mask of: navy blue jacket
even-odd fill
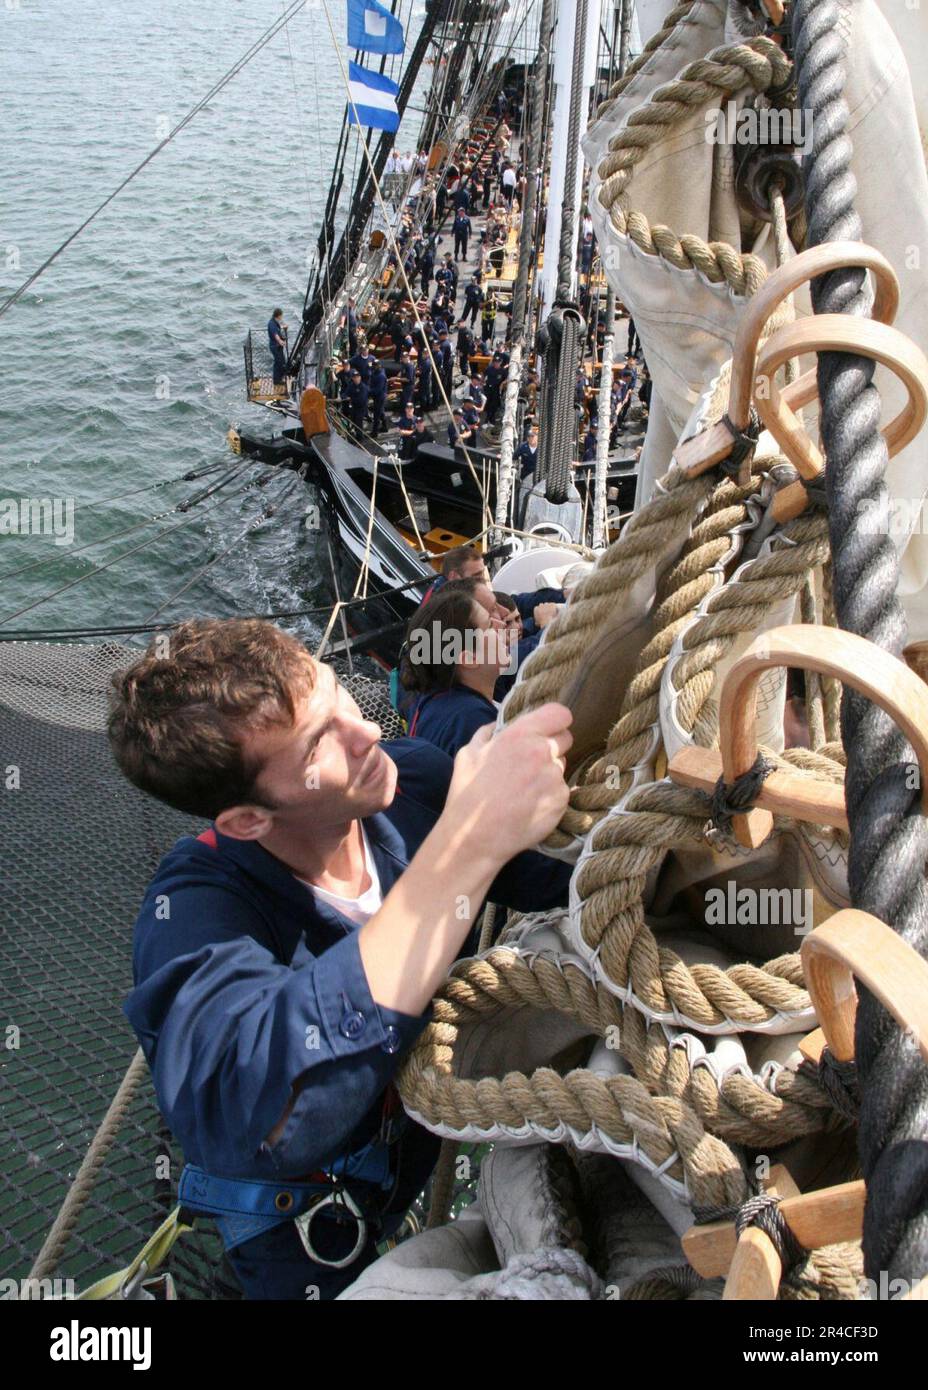
[[[565,597],[562,589],[548,587],[511,595],[524,622],[533,621],[534,608],[538,605],[548,603],[565,603]]]
[[[378,1006],[372,998],[359,952],[357,925],[314,896],[286,866],[257,844],[216,834],[217,849],[193,837],[183,837],[162,860],[146,894],[134,929],[134,987],[123,1007],[150,1064],[160,1108],[187,1160],[218,1176],[297,1179],[359,1148],[379,1125],[382,1096],[404,1053],[431,1019],[431,1007],[416,1017]],[[399,768],[398,791],[390,807],[364,821],[384,896],[391,889],[441,815],[452,771],[452,759],[424,740],[400,739],[383,745]],[[532,852],[510,860],[489,889],[490,899],[522,912],[566,903],[570,867]],[[264,1141],[283,1115],[297,1080],[302,1084],[281,1138],[271,1147]]]
[[[537,457],[537,447],[533,451],[526,440],[514,451],[514,457],[520,460],[521,470],[520,476],[523,481],[534,474]]]
[[[408,720],[411,737],[425,739],[443,750],[452,757],[465,745],[482,726],[496,721],[497,711],[493,703],[478,692],[462,685],[456,685],[447,690],[420,695],[409,711]]]
[[[388,383],[385,371],[381,366],[377,366],[374,370],[371,376],[370,393],[372,399],[383,401],[386,397],[388,389]]]

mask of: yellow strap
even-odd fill
[[[106,1300],[118,1297],[121,1290],[145,1264],[144,1278],[153,1273],[167,1257],[179,1236],[194,1227],[179,1220],[180,1209],[179,1205],[154,1233],[132,1262],[124,1269],[101,1279],[78,1295],[78,1300]]]

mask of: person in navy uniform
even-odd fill
[[[511,661],[509,669],[500,674],[494,689],[493,699],[500,703],[514,684],[519,669],[539,644],[545,628],[553,621],[559,611],[559,606],[554,603],[537,603],[532,617],[523,619],[516,601],[511,595],[494,591],[494,596],[507,626],[510,630],[510,654],[515,643],[515,660]]]
[[[417,457],[420,447],[425,444],[434,442],[434,435],[429,431],[423,418],[417,417],[414,430],[409,445],[409,459],[414,462]]]
[[[407,445],[415,430],[416,420],[415,410],[411,400],[405,407],[397,425],[400,437],[400,448],[399,457],[405,459],[411,456],[407,451]]]
[[[466,286],[464,292],[465,296],[463,313],[461,319],[462,325],[466,320],[469,314],[472,328],[475,324],[484,298],[484,294],[480,282],[479,272]]]
[[[341,318],[339,327],[347,328],[349,356],[353,356],[357,350],[358,336],[357,330],[358,322],[355,300],[349,296],[346,309]]]
[[[448,335],[447,328],[439,331],[437,348],[435,355],[437,370],[446,396],[450,397],[452,389],[454,354]]]
[[[538,441],[538,430],[536,426],[531,426],[526,439],[515,452],[514,457],[519,461],[520,473],[520,478],[522,482],[530,483],[534,478],[537,457]]]
[[[401,408],[405,409],[407,405],[412,403],[414,394],[416,371],[415,365],[408,351],[404,349],[401,355],[399,375],[401,384]]]
[[[371,358],[362,344],[358,350],[350,359],[349,364],[352,370],[359,372],[362,380],[366,386],[369,386],[371,367]]]
[[[409,462],[415,459],[418,448],[418,444],[421,432],[419,427],[425,424],[420,416],[406,417],[400,422],[399,428],[401,439],[399,458],[404,461]]]
[[[451,252],[446,252],[444,264],[445,268],[445,282],[450,303],[452,304],[456,301],[459,275],[457,267],[455,263]]]
[[[569,710],[552,704],[527,713],[492,740],[482,732],[453,760],[423,739],[384,741],[328,667],[316,662],[297,639],[264,620],[208,620],[184,622],[171,635],[168,655],[158,643],[113,679],[109,735],[117,762],[132,783],[184,813],[212,822],[199,836],[185,836],[161,859],[133,930],[133,987],[123,1007],[149,1063],[160,1108],[186,1159],[177,1197],[186,1210],[214,1216],[246,1296],[255,1299],[334,1298],[376,1257],[376,1242],[395,1232],[434,1165],[440,1141],[404,1116],[391,1083],[399,1065],[432,1016],[430,1003],[453,961],[468,945],[485,898],[524,912],[565,903],[570,867],[528,850],[555,827],[568,803],[563,760],[571,742]]]
[[[383,430],[385,421],[385,412],[388,384],[386,372],[378,362],[372,370],[370,384],[370,398],[372,414],[371,435],[376,436]]]
[[[499,352],[494,352],[493,358],[487,368],[484,378],[484,383],[486,402],[484,418],[487,423],[492,423],[499,409],[501,401],[501,390],[505,375],[505,370]]]
[[[470,210],[470,191],[466,180],[462,175],[452,200],[456,213],[462,210],[466,213]]]
[[[275,386],[285,384],[287,352],[286,337],[287,326],[283,322],[283,308],[275,308],[267,326],[270,350],[272,355],[273,369],[273,382]]]
[[[472,441],[473,431],[464,423],[463,414],[460,408],[455,408],[452,413],[453,417],[447,428],[448,445],[454,449]]]
[[[620,429],[624,424],[630,408],[637,383],[637,370],[634,358],[629,354],[626,358],[625,364],[618,374],[619,396],[619,408],[617,416],[617,424]]]
[[[473,400],[467,399],[462,404],[462,418],[466,429],[470,431],[470,442],[475,448],[479,446],[480,414]]]
[[[514,665],[514,652],[510,653],[510,629],[490,587],[477,578],[449,582],[419,607],[409,624],[400,669],[400,684],[416,698],[405,708],[410,737],[425,739],[454,757],[482,726],[495,724],[498,710],[492,695],[500,675]]]
[[[366,420],[369,396],[369,388],[364,382],[359,370],[356,367],[352,373],[352,384],[349,397],[351,421],[359,437],[363,433]]]
[[[471,222],[465,210],[462,208],[457,211],[452,227],[454,242],[454,260],[460,258],[466,260],[467,256],[468,241],[472,230]]]
[[[418,407],[421,412],[427,411],[432,407],[434,394],[432,361],[429,352],[423,348],[418,362]]]
[[[431,239],[427,244],[420,261],[419,266],[421,274],[421,287],[423,296],[428,296],[435,263],[435,249],[434,244]]]
[[[475,371],[470,374],[470,382],[468,388],[468,398],[474,405],[479,413],[486,407],[486,397],[482,389],[482,380],[479,372]]]
[[[459,368],[462,375],[466,376],[470,375],[470,356],[474,353],[475,341],[473,332],[462,319],[458,326],[456,344],[456,354],[458,358]]]

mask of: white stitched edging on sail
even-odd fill
[[[463,1142],[536,1143],[540,1140],[552,1143],[570,1143],[583,1152],[605,1153],[637,1163],[661,1181],[677,1197],[689,1203],[690,1195],[686,1182],[670,1177],[668,1169],[681,1160],[677,1151],[658,1166],[640,1149],[636,1139],[628,1144],[618,1144],[602,1134],[594,1124],[589,1131],[581,1132],[562,1122],[550,1129],[534,1124],[517,1127],[498,1125],[486,1128],[471,1124],[458,1128],[441,1123],[433,1123],[416,1110],[406,1106],[407,1115],[430,1131],[444,1138],[456,1139]]]

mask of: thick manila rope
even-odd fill
[[[816,1080],[783,1066],[773,1067],[768,1081],[746,1071],[731,1071],[719,1079],[708,1065],[693,1064],[683,1037],[671,1046],[663,1026],[650,1023],[632,1007],[624,1008],[619,1037],[619,1051],[632,1064],[636,1076],[653,1095],[673,1096],[691,1107],[709,1131],[730,1143],[759,1148],[775,1147],[812,1133],[844,1125]]]
[[[555,1009],[577,1020],[582,1026],[606,1039],[633,1066],[636,1076],[654,1096],[673,1097],[692,1109],[705,1128],[726,1142],[761,1147],[773,1146],[844,1123],[833,1114],[829,1100],[815,1080],[784,1067],[772,1067],[769,1078],[735,1070],[719,1079],[709,1066],[691,1064],[685,1038],[678,1038],[672,1047],[660,1025],[650,1028],[641,1014],[623,1004],[575,963],[510,950],[459,962],[444,994],[463,1010],[454,1016],[459,1025],[469,1014],[489,1018],[507,1008]],[[448,1033],[436,1034],[435,1065],[453,1063],[454,1045],[448,1052]]]
[[[679,547],[715,485],[711,475],[687,480],[678,470],[658,481],[656,495],[629,519],[616,541],[601,555],[593,571],[582,580],[570,602],[546,630],[544,640],[526,662],[502,712],[505,723],[526,711],[558,698],[587,656],[590,643],[603,623],[612,618],[637,581],[647,574],[665,555]]]
[[[668,227],[650,223],[644,214],[627,208],[627,190],[635,168],[648,148],[661,142],[671,130],[697,108],[704,108],[749,86],[757,93],[786,86],[793,68],[780,47],[770,39],[761,36],[744,43],[719,47],[703,58],[687,65],[674,80],[658,88],[643,105],[633,110],[620,131],[609,141],[609,150],[596,169],[601,182],[596,195],[618,234],[627,236],[646,255],[659,256],[679,270],[696,270],[711,283],[726,283],[736,295],[752,295],[766,278],[766,269],[760,258],[720,242],[708,243],[693,234],[680,237]]]
[[[861,524],[865,509],[888,516],[885,477],[888,450],[880,432],[881,399],[874,382],[875,361],[853,353],[821,353],[818,364],[821,436],[827,463],[825,473],[832,550],[834,606],[839,626],[900,657],[907,638],[905,616],[897,597],[899,558],[890,534]],[[928,1072],[917,1039],[903,1031],[866,988],[860,985],[854,1049],[861,1094],[859,1141],[862,1172],[867,1184],[863,1244],[867,1274],[919,1282],[928,1266]],[[848,877],[851,902],[887,923],[924,958],[928,955],[928,888],[925,881],[928,822],[921,813],[921,779],[910,777],[915,754],[892,717],[849,688],[842,700],[841,728],[848,759],[846,794],[851,837]],[[813,146],[804,163],[809,246],[862,238],[862,224],[853,206],[857,185],[852,172],[843,46],[836,0],[796,0],[792,17],[800,107],[812,114]],[[868,314],[867,272],[852,268],[821,276],[811,284],[814,313]]]
[[[711,596],[705,606],[705,612],[689,629],[684,637],[682,655],[672,664],[671,679],[678,699],[677,716],[684,730],[693,731],[715,684],[715,668],[730,650],[735,639],[745,633],[761,630],[768,612],[773,605],[798,594],[809,570],[817,568],[827,557],[827,520],[821,513],[809,510],[782,531],[780,543],[772,551],[745,565],[736,578]]]
[[[589,132],[598,126],[600,120],[608,116],[616,101],[631,84],[653,55],[670,37],[679,24],[687,19],[698,0],[684,0],[668,13],[659,29],[655,32],[644,46],[641,52],[627,68],[624,74],[611,86],[607,99],[597,110],[596,122],[587,128]]]
[[[822,515],[810,512],[783,529],[782,546],[746,564],[735,580],[720,587],[707,585],[702,575],[691,579],[689,567],[711,537],[711,518],[702,519],[693,531],[696,546],[667,573],[661,591],[670,590],[655,612],[655,637],[644,647],[600,759],[586,769],[583,779],[571,791],[570,805],[560,824],[561,828],[581,838],[627,795],[643,762],[660,749],[660,694],[667,661],[679,634],[684,631],[683,650],[670,675],[678,695],[678,717],[684,732],[702,742],[717,741],[717,722],[710,698],[715,682],[714,670],[738,638],[761,629],[771,608],[801,590],[807,575],[827,556],[827,522]],[[733,500],[740,495],[736,484],[729,483]],[[681,612],[691,596],[696,604]],[[713,495],[724,503],[724,489]]]
[[[591,833],[589,856],[579,863],[571,884],[571,938],[593,967],[597,979],[653,1021],[720,1034],[744,1031],[796,1031],[810,1016],[811,1007],[798,954],[781,955],[760,967],[745,963],[723,969],[709,964],[686,965],[676,953],[660,945],[645,920],[644,897],[648,875],[671,849],[703,844],[712,801],[706,794],[664,781],[634,791],[625,810],[607,818]],[[840,783],[845,772],[839,763],[795,749],[778,756],[764,752],[776,765],[802,772],[814,765],[813,775]]]
[[[578,673],[602,624],[611,620],[639,579],[682,543],[683,551],[658,590],[661,595],[670,583],[679,591],[666,597],[656,616],[663,626],[685,617],[717,581],[710,573],[712,566],[732,550],[732,531],[744,524],[747,513],[743,500],[757,491],[757,484],[741,490],[735,482],[710,475],[688,480],[675,468],[656,483],[656,495],[631,517],[618,538],[599,559],[594,570],[581,582],[571,601],[545,632],[544,641],[526,661],[517,683],[502,709],[502,721],[509,722],[522,713],[559,697]],[[589,829],[592,820],[574,818],[569,808],[558,830],[544,842],[550,847],[561,848]],[[652,653],[663,636],[659,632],[645,650]],[[692,535],[687,539],[695,515],[698,519]],[[614,795],[605,802],[607,807],[617,799]]]
[[[587,767],[571,792],[571,802],[558,827],[562,832],[583,839],[599,816],[611,807],[627,789],[631,775],[617,781],[616,771],[635,768],[655,746],[654,728],[659,724],[659,695],[664,666],[676,638],[705,597],[724,580],[720,567],[733,556],[737,545],[736,533],[749,521],[748,499],[757,495],[758,481],[743,489],[732,478],[719,479],[680,554],[658,583],[653,621],[654,635],[643,649],[624,695],[617,722],[608,733],[602,755]],[[625,760],[617,761],[612,753],[625,742],[628,746]]]
[[[681,552],[657,586],[657,607],[652,621],[656,631],[639,658],[620,710],[620,722],[628,707],[645,704],[644,711],[635,707],[637,761],[644,757],[654,739],[651,731],[660,718],[657,699],[664,663],[678,633],[706,595],[723,582],[722,563],[731,560],[740,543],[738,535],[750,523],[749,499],[757,495],[758,481],[742,489],[733,479],[718,478]],[[615,785],[611,772],[613,760],[604,755],[596,759],[592,766],[579,772],[579,779],[571,794],[571,801],[558,827],[544,843],[547,848],[561,849],[584,837],[597,818],[588,814],[589,802],[580,790],[589,779],[602,784],[593,795],[594,805],[607,810],[626,788]],[[616,724],[607,736],[606,754],[616,735]],[[551,642],[562,640],[556,629],[552,629]],[[503,718],[510,716],[508,704]]]
[[[570,806],[561,823],[563,828],[582,838],[603,815],[621,800],[633,782],[632,771],[659,748],[660,691],[666,663],[678,635],[686,629],[711,593],[722,588],[713,569],[732,552],[732,538],[750,522],[750,499],[758,497],[761,476],[757,474],[747,488],[741,488],[733,478],[720,480],[702,517],[698,520],[678,560],[670,568],[659,583],[654,621],[655,635],[642,651],[622,702],[618,719],[609,734],[601,757],[587,768],[581,781],[572,789]],[[692,733],[703,705],[687,701],[687,733]],[[779,601],[774,587],[767,586],[754,594],[769,598],[769,604]],[[755,615],[745,619],[744,631],[755,631]],[[777,460],[764,460],[764,470]],[[798,561],[794,557],[789,563],[790,571]]]
[[[633,1158],[675,1185],[675,1190],[700,1208],[739,1206],[749,1192],[741,1165],[725,1143],[708,1133],[693,1111],[673,1097],[652,1097],[636,1078],[623,1075],[604,1076],[580,1067],[562,1076],[550,1068],[539,1068],[529,1076],[514,1071],[499,1079],[463,1080],[452,1075],[452,1062],[459,1026],[473,1018],[497,1012],[511,997],[525,1006],[552,1008],[552,999],[561,998],[564,1012],[571,1012],[596,1034],[617,1024],[621,1010],[606,990],[593,988],[583,970],[542,962],[545,988],[512,951],[497,947],[486,958],[458,963],[433,1005],[434,1016],[408,1057],[396,1080],[406,1110],[419,1122],[440,1133],[458,1133],[475,1127],[489,1138],[499,1136],[500,1127],[527,1139],[532,1133],[551,1142],[579,1143],[585,1136],[600,1150]]]

